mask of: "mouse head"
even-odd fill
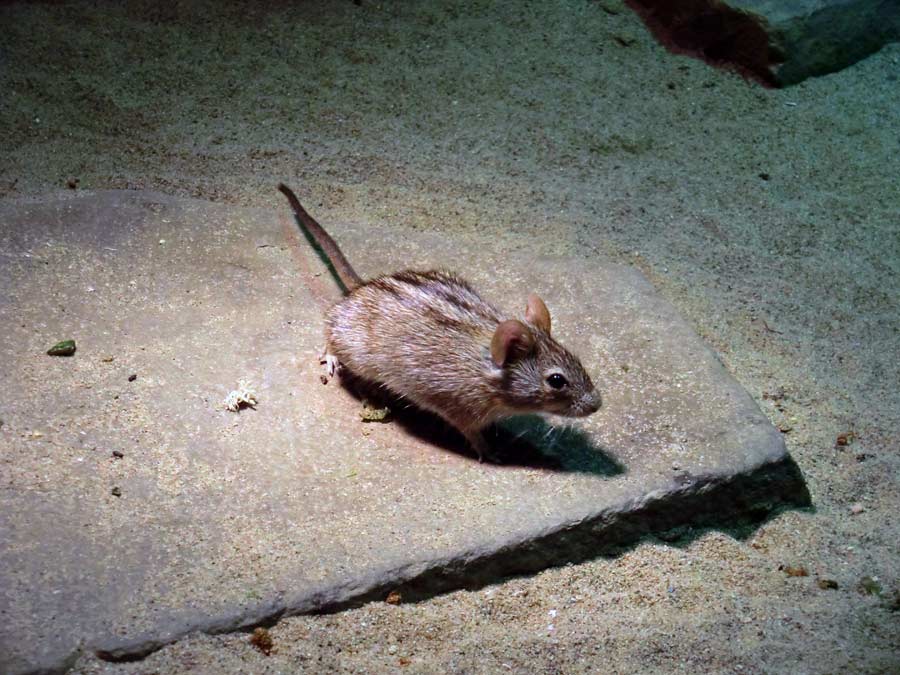
[[[491,355],[494,365],[501,369],[501,382],[503,403],[513,410],[521,412],[546,412],[575,417],[587,416],[598,410],[601,405],[601,397],[578,358],[553,339],[550,334],[551,322],[549,311],[543,301],[535,293],[528,296],[524,322],[514,319],[501,322],[494,333],[491,345]]]

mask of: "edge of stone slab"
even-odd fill
[[[212,616],[195,609],[167,622],[159,630],[121,639],[113,637],[90,640],[64,654],[44,655],[44,661],[0,660],[0,672],[54,673],[67,671],[83,652],[93,652],[103,659],[115,661],[135,661],[194,632],[216,634],[248,630],[256,626],[271,625],[285,616],[334,612],[384,599],[389,591],[399,590],[406,602],[424,599],[450,590],[479,588],[508,576],[535,572],[552,566],[587,560],[611,553],[655,533],[667,539],[680,536],[694,528],[718,527],[729,530],[736,525],[759,521],[777,509],[810,506],[810,497],[796,464],[787,455],[782,436],[766,423],[767,431],[746,443],[756,462],[733,474],[683,475],[674,487],[659,491],[513,541],[495,541],[440,559],[418,561],[389,569],[378,570],[361,577],[299,592],[295,595],[275,594],[254,606],[230,608]]]
[[[281,595],[245,611],[236,611],[213,617],[202,615],[179,621],[164,633],[144,634],[123,641],[113,640],[88,646],[100,659],[114,662],[136,661],[195,632],[213,634],[246,631],[258,626],[271,626],[281,619],[294,615],[334,613],[384,599],[392,590],[400,593],[404,602],[423,600],[452,590],[477,589],[509,577],[537,572],[546,568],[580,562],[615,553],[657,533],[670,540],[695,535],[702,529],[726,529],[760,523],[780,510],[811,507],[811,498],[798,466],[786,452],[781,457],[738,475],[694,477],[683,488],[662,494],[651,493],[641,500],[607,509],[579,521],[562,524],[533,536],[430,561],[420,561],[370,574],[363,578],[326,586],[286,599]]]

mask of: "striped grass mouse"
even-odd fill
[[[326,315],[326,348],[323,361],[329,376],[344,367],[357,377],[380,386],[420,407],[437,414],[461,432],[482,461],[489,449],[481,430],[501,418],[524,413],[548,412],[570,417],[588,416],[601,407],[601,397],[578,358],[551,337],[551,318],[545,303],[535,294],[528,295],[524,320],[507,318],[478,294],[466,281],[445,270],[405,270],[364,281],[354,270],[329,234],[308,214],[290,188],[280,183],[278,189],[287,197],[299,223],[324,252],[346,290],[345,297],[330,308]]]

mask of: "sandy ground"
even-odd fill
[[[296,186],[327,221],[391,222],[413,230],[437,230],[460,242],[459,270],[471,245],[605,258],[638,266],[687,318],[781,430],[809,485],[815,508],[778,514],[753,532],[700,532],[688,540],[645,542],[619,555],[416,604],[372,605],[333,616],[290,617],[271,629],[275,649],[267,657],[242,634],[192,637],[132,664],[108,664],[86,655],[73,668],[77,673],[352,672],[896,672],[900,667],[900,485],[900,302],[900,45],[891,46],[848,70],[775,92],[660,48],[621,2],[361,2],[2,3],[0,9],[0,199],[71,189],[144,187],[228,203],[285,208],[273,185],[281,179]]]

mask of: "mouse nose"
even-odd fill
[[[599,410],[602,405],[602,398],[599,392],[595,389],[586,397],[585,406],[586,414],[591,414]]]

